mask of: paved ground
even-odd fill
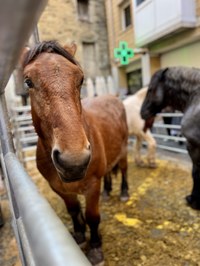
[[[138,168],[134,165],[131,150],[129,158],[129,184],[130,198],[128,202],[124,203],[119,201],[120,176],[113,179],[113,191],[110,200],[106,202],[101,201],[101,208],[102,220],[100,228],[103,238],[103,248],[105,256],[105,266],[164,266],[195,266],[200,265],[200,255],[199,251],[200,241],[200,212],[190,209],[185,203],[184,197],[190,192],[192,184],[191,175],[191,164],[188,156],[167,152],[160,152],[158,149],[158,169]],[[10,215],[5,191],[1,191],[1,199],[5,221],[5,225],[0,231],[0,266],[20,265],[17,255],[16,245],[10,225]],[[58,215],[70,231],[72,228],[70,219],[65,210],[65,207],[61,199],[55,194],[51,190],[32,164],[29,168],[29,172],[42,193],[47,198]]]

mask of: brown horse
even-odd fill
[[[75,45],[62,47],[55,41],[41,42],[31,50],[24,51],[22,58],[25,84],[29,89],[32,111],[32,116],[34,125],[39,138],[37,146],[37,166],[42,175],[47,179],[52,189],[62,197],[66,205],[68,211],[72,218],[74,229],[74,237],[78,244],[85,242],[85,237],[86,223],[90,229],[90,240],[87,255],[93,265],[98,265],[103,262],[102,242],[98,227],[100,222],[99,201],[101,177],[105,175],[109,172],[118,164],[123,174],[123,184],[121,194],[127,196],[128,187],[127,182],[127,144],[128,132],[125,111],[122,103],[115,96],[103,96],[89,99],[80,100],[80,91],[83,80],[83,73],[80,66],[73,57],[76,49]],[[84,194],[86,201],[85,217],[83,216],[77,194]]]

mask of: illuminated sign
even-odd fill
[[[134,52],[132,48],[128,48],[128,46],[127,42],[123,41],[122,40],[119,44],[119,48],[115,48],[114,51],[114,56],[115,58],[119,58],[120,59],[120,63],[123,65],[127,65],[129,62],[129,58],[132,58],[134,56]]]

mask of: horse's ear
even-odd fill
[[[161,73],[161,77],[160,80],[163,80],[165,76],[165,74],[168,70],[170,68],[167,68],[163,69]]]
[[[18,64],[19,67],[23,68],[25,59],[27,54],[30,50],[30,47],[26,46],[27,47],[24,47],[20,56]]]
[[[63,48],[69,53],[73,56],[75,55],[77,49],[77,45],[73,42],[70,46],[68,45],[64,45]]]

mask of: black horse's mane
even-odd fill
[[[171,67],[167,69],[164,75],[165,77],[165,83],[168,87],[173,88],[177,88],[178,90],[182,89],[181,90],[189,94],[194,93],[192,92],[199,91],[200,93],[200,69],[196,68],[188,67]]]
[[[194,101],[199,99],[200,93],[200,69],[189,67],[170,67],[164,69],[158,70],[153,76],[150,82],[149,87],[154,89],[152,90],[157,90],[158,88],[162,88],[164,95],[164,101],[165,103],[163,107],[170,106],[178,110],[183,111],[190,101]]]
[[[71,54],[64,49],[57,41],[52,40],[50,41],[45,41],[38,43],[32,48],[29,50],[24,61],[24,67],[32,61],[40,54],[44,52],[53,53],[59,54],[67,59],[72,63],[76,65],[80,65],[78,63]]]

